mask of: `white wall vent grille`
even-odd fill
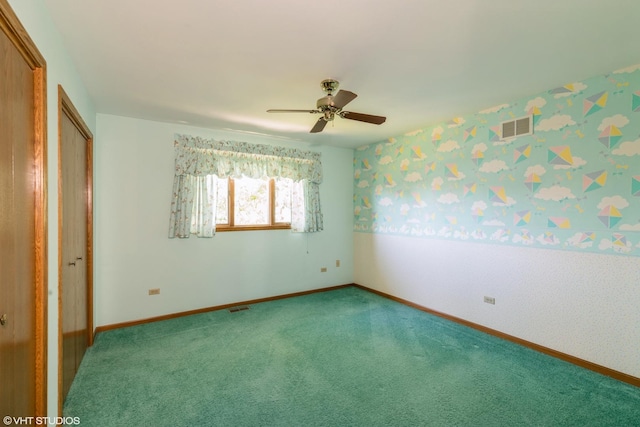
[[[529,135],[533,134],[532,116],[527,116],[519,118],[501,123],[501,140],[510,139],[518,136],[525,135]]]

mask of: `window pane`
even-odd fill
[[[277,223],[291,223],[291,189],[294,182],[290,179],[281,178],[275,180],[275,216],[274,221]]]
[[[244,178],[238,179],[234,179],[234,221],[235,225],[264,225],[269,224],[269,186],[267,180]]]
[[[229,224],[229,207],[228,198],[229,194],[228,189],[228,179],[226,178],[222,179],[217,177],[217,199],[216,220],[216,224]]]

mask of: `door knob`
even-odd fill
[[[69,262],[68,265],[70,266],[74,266],[77,264],[74,262]]]
[[[81,260],[84,258],[80,257],[77,257],[76,260]]]
[[[6,313],[1,316],[0,317],[0,325],[5,326],[7,322],[7,315]]]

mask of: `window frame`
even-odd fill
[[[235,219],[235,181],[232,177],[228,177],[228,195],[228,222],[225,224],[216,223],[216,232],[244,231],[265,230],[284,230],[291,229],[291,223],[281,223],[275,222],[275,215],[276,193],[275,178],[269,178],[268,184],[269,192],[269,224],[241,225],[237,225],[234,223]]]

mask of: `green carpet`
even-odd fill
[[[81,426],[500,426],[640,426],[640,389],[409,307],[354,287],[252,305],[249,310],[232,313],[224,310],[100,333],[87,353],[65,403],[64,416],[80,417]]]

